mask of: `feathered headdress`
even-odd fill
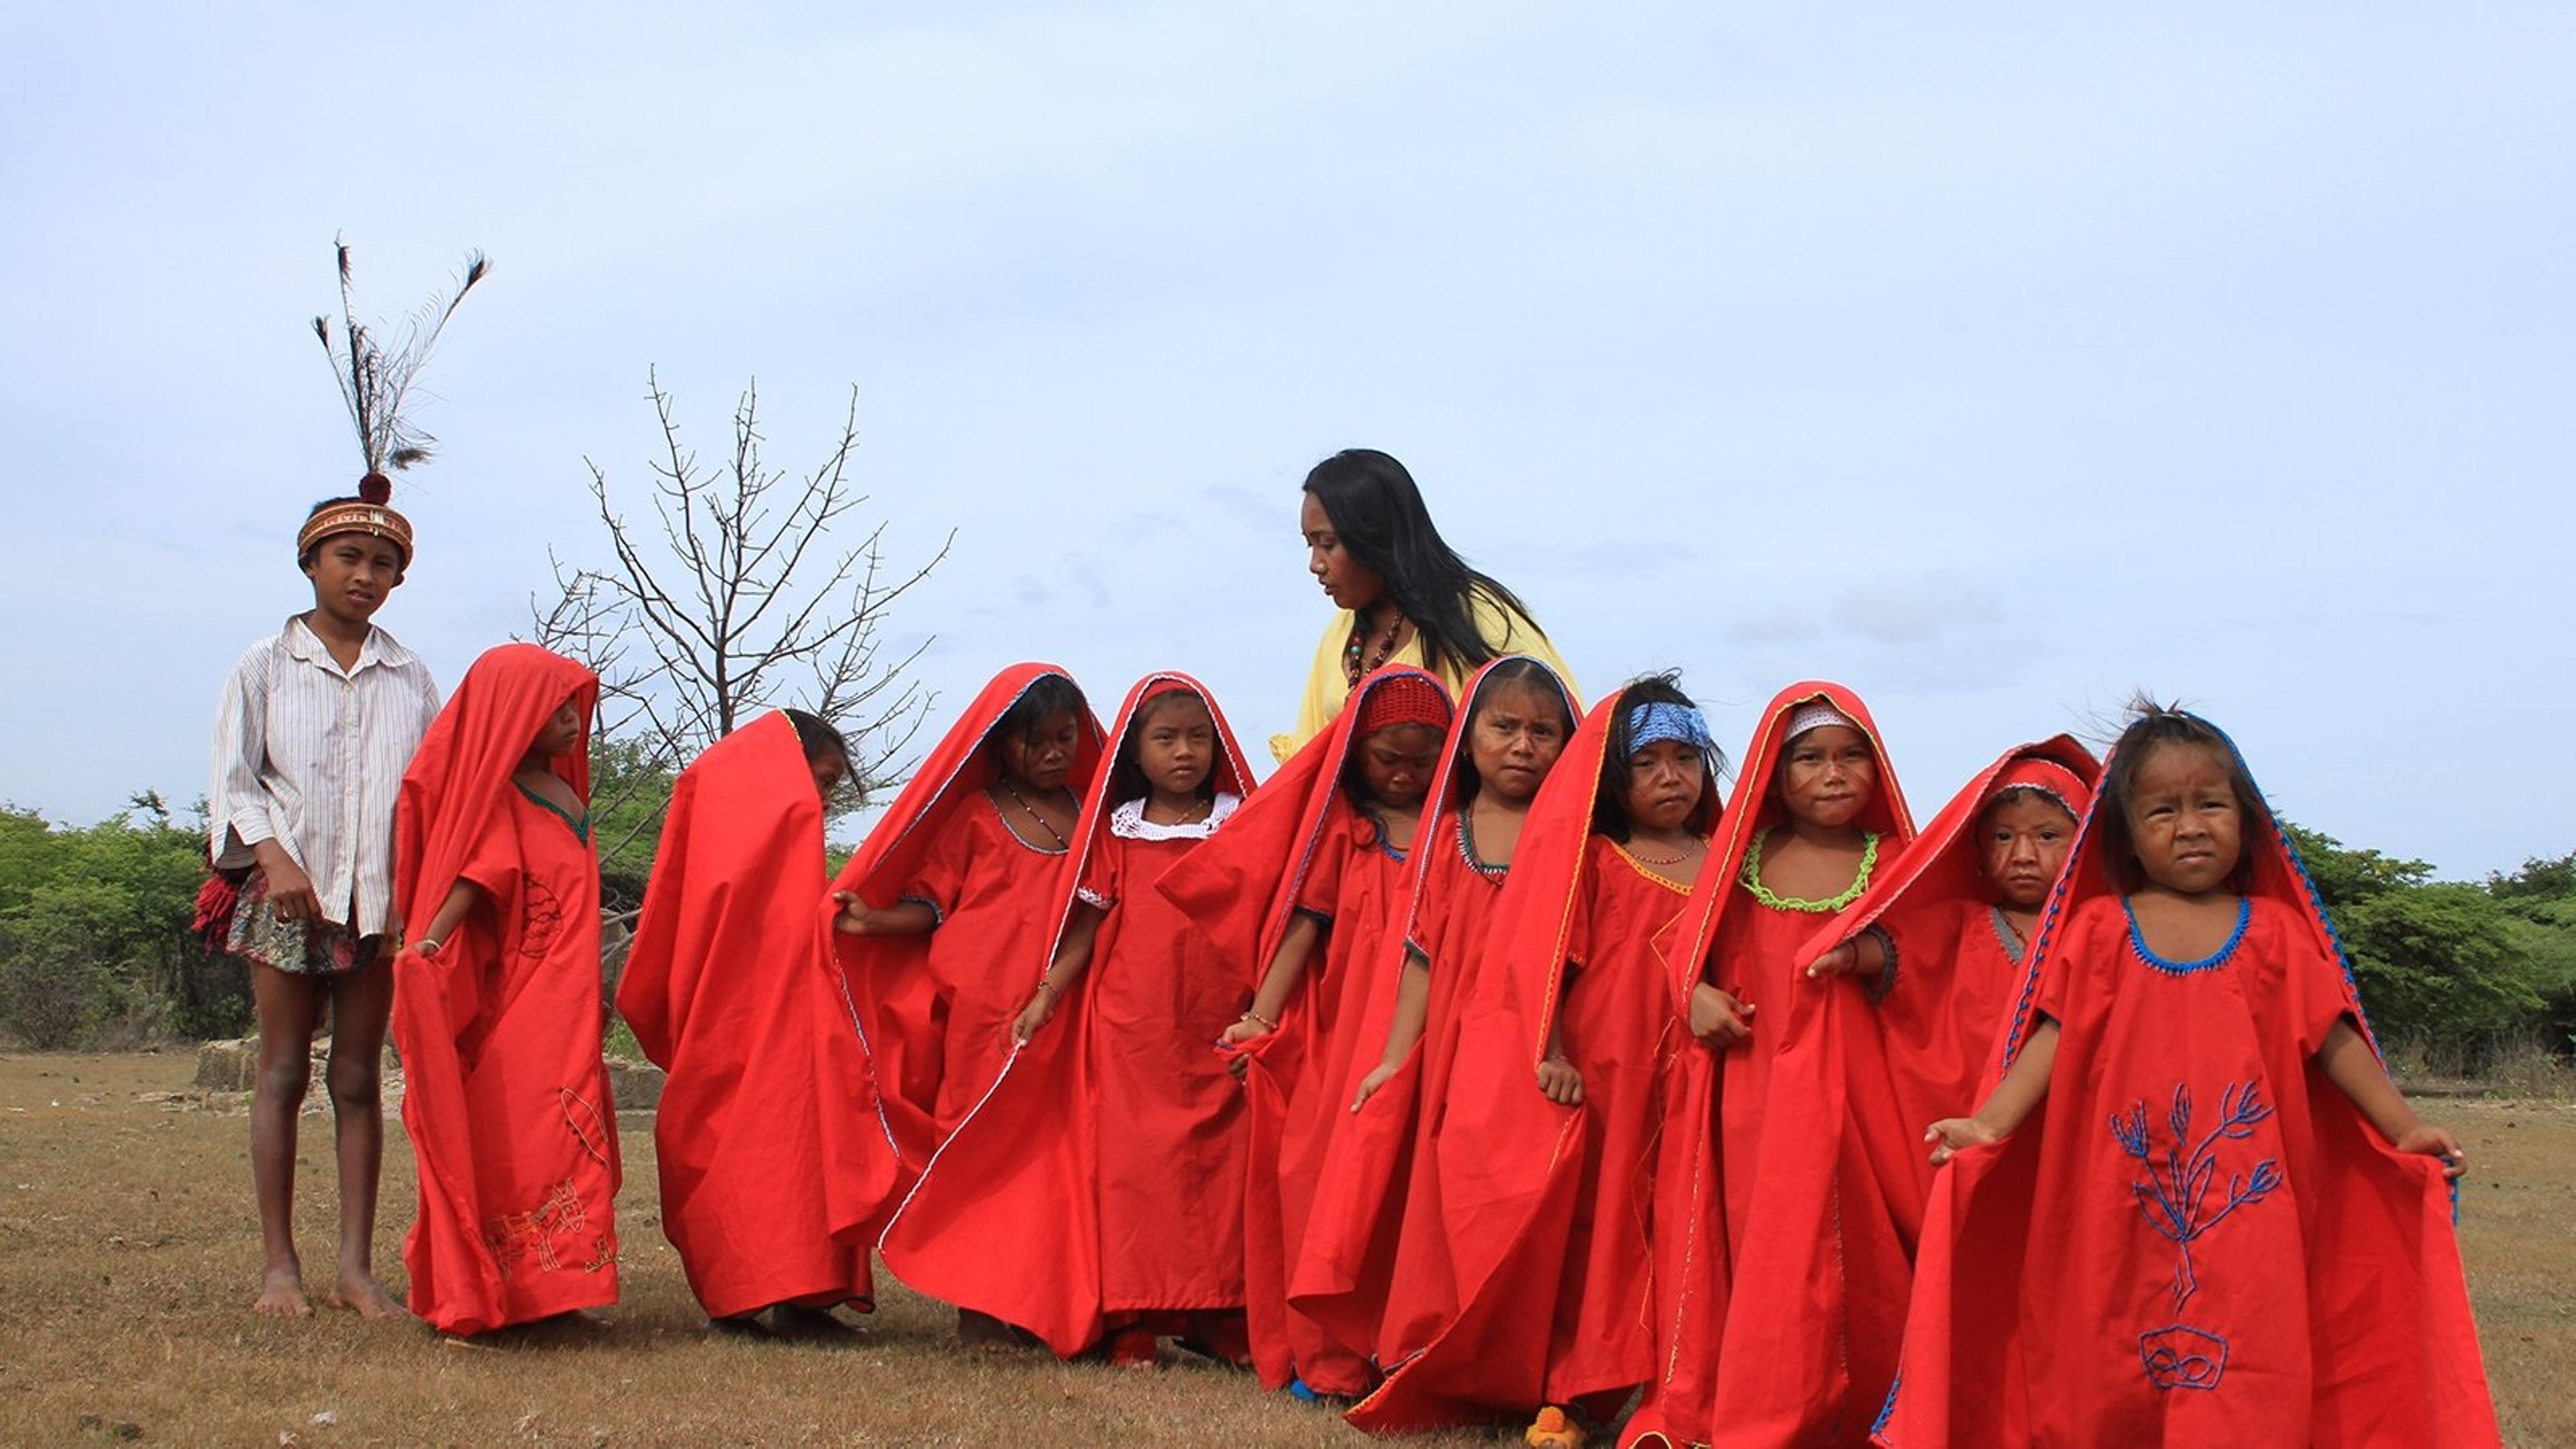
[[[366,467],[353,501],[317,509],[298,533],[299,558],[328,534],[357,531],[393,539],[407,562],[413,553],[410,523],[388,507],[391,485],[386,469],[404,469],[429,457],[436,439],[407,421],[401,412],[409,390],[445,325],[464,297],[489,271],[489,262],[480,252],[469,252],[459,283],[445,296],[436,294],[411,318],[395,348],[388,352],[372,331],[355,319],[350,247],[334,238],[344,321],[336,337],[328,316],[316,316],[312,325],[325,350],[359,438]]]

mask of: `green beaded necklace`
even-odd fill
[[[1831,898],[1819,901],[1779,896],[1764,886],[1759,877],[1765,834],[1757,834],[1750,844],[1740,876],[1741,883],[1760,904],[1773,909],[1814,914],[1835,913],[1847,908],[1866,890],[1877,860],[1880,834],[1864,831],[1864,851],[1853,881],[1844,891]]]

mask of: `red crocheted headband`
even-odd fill
[[[1422,675],[1398,674],[1382,680],[1370,688],[1362,704],[1356,732],[1360,738],[1391,727],[1416,723],[1446,732],[1452,722],[1452,708],[1444,690],[1434,680]]]

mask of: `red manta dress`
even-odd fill
[[[587,725],[595,683],[587,669],[529,644],[489,650],[468,673],[407,770],[397,814],[397,895],[408,919],[428,923],[459,880],[478,886],[485,896],[429,958],[408,949],[397,958],[393,1034],[407,1073],[402,1115],[419,1164],[420,1211],[404,1247],[411,1310],[443,1333],[472,1334],[616,1301],[618,1243],[611,1207],[621,1179],[616,1120],[602,1065],[598,871],[585,819],[572,818],[510,777],[541,726],[570,697],[581,705],[586,737],[556,768],[585,797]]]

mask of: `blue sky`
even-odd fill
[[[495,260],[427,374],[439,459],[398,483],[422,556],[381,619],[452,682],[478,649],[525,627],[547,552],[600,559],[585,458],[638,502],[657,441],[645,381],[657,367],[698,447],[719,454],[737,394],[757,377],[774,464],[818,462],[858,388],[861,479],[896,562],[959,542],[893,627],[936,638],[920,672],[951,710],[1001,663],[1034,656],[1070,665],[1104,707],[1149,668],[1205,677],[1248,739],[1284,723],[1326,613],[1295,535],[1296,483],[1323,453],[1367,443],[1410,463],[1451,541],[1530,600],[1592,691],[1674,664],[1733,749],[1772,690],[1801,676],[1839,677],[1872,701],[1920,815],[2007,744],[2107,717],[2134,686],[2192,701],[2233,730],[2283,809],[2338,836],[2472,875],[2576,847],[2576,782],[2534,738],[2576,713],[2562,624],[2576,371],[2576,13],[2559,6],[1806,7],[1411,5],[203,7],[159,11],[29,2],[0,17],[0,416],[9,503],[0,603],[17,622],[0,725],[0,799],[86,822],[143,786],[194,797],[219,679],[248,641],[309,601],[289,542],[304,505],[349,486],[357,454],[308,320],[333,306],[331,237],[356,247],[362,310],[399,316],[476,246]]]

